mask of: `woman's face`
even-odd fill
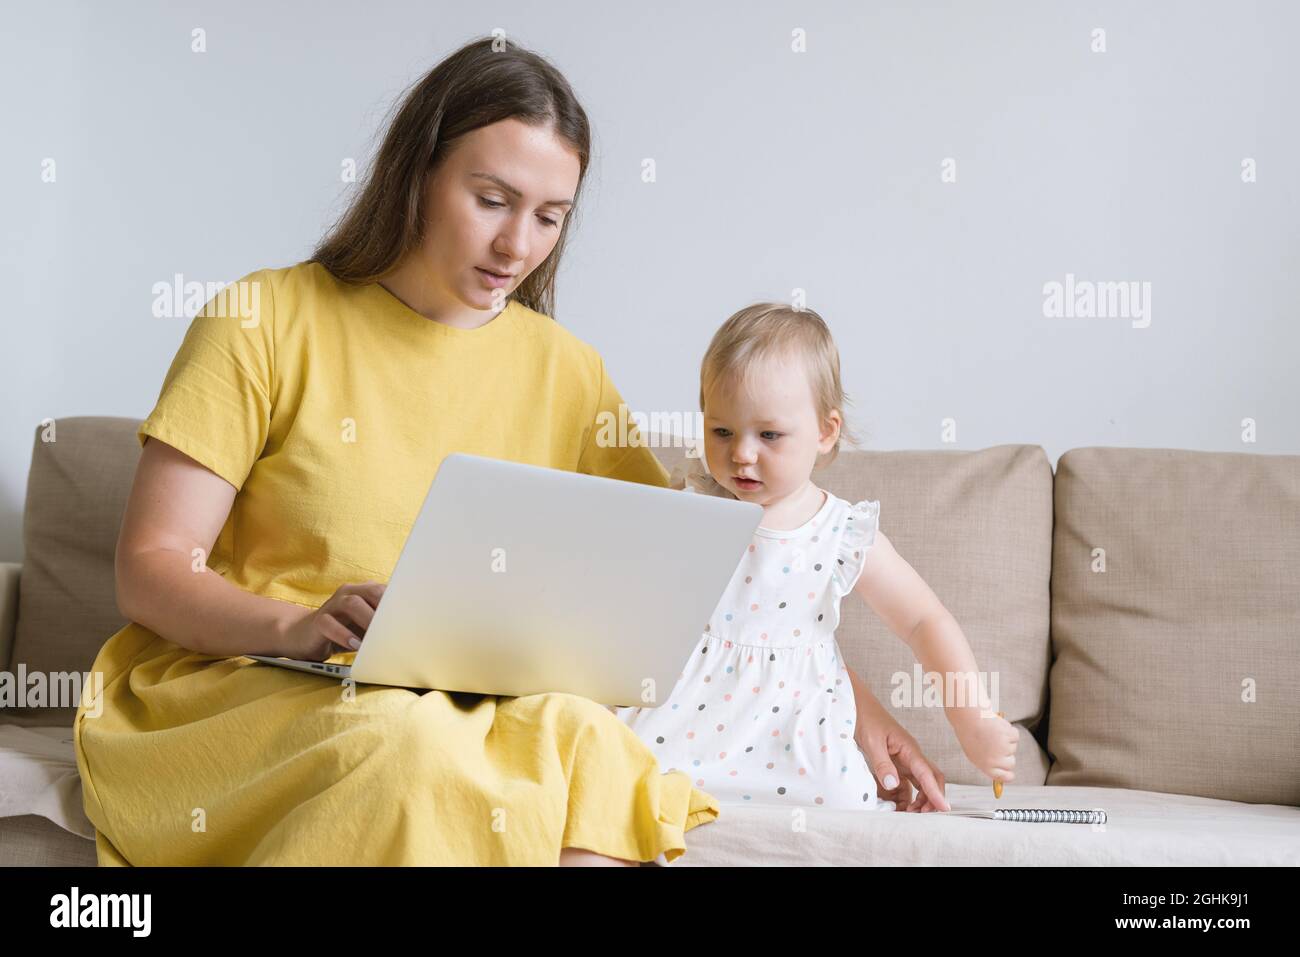
[[[560,230],[574,200],[580,173],[579,157],[549,128],[533,127],[513,118],[482,127],[460,138],[427,182],[424,201],[425,237],[418,255],[422,273],[434,292],[451,310],[463,305],[476,310],[495,309],[546,259],[559,239]],[[503,280],[492,280],[485,270],[508,276]]]

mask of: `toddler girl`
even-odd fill
[[[810,477],[820,458],[835,459],[844,430],[838,353],[824,321],[814,312],[764,302],[737,312],[717,331],[702,361],[700,403],[704,418],[703,458],[689,456],[673,474],[673,487],[761,504],[765,515],[668,699],[656,707],[611,708],[656,753],[663,771],[684,770],[696,785],[724,802],[893,810],[893,803],[877,800],[875,780],[858,743],[859,721],[892,721],[874,699],[857,701],[855,680],[864,699],[871,694],[847,669],[835,638],[842,598],[855,591],[904,641],[912,637],[912,624],[930,616],[950,616],[914,570],[894,550],[878,527],[879,501],[850,503],[815,486]],[[1018,732],[1012,724],[971,707],[949,708],[947,712],[965,752],[989,776],[1011,781]],[[922,662],[927,671],[975,671],[974,657],[954,621]]]

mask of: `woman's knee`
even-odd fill
[[[562,848],[560,856],[560,866],[640,866],[640,862],[620,859],[599,854],[585,849],[570,847]]]
[[[566,692],[550,692],[543,695],[552,706],[560,708],[568,720],[580,726],[611,727],[610,718],[614,719],[613,725],[622,724],[614,713],[606,706],[584,696]]]

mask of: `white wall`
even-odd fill
[[[1003,443],[1041,443],[1053,462],[1068,448],[1092,445],[1184,448],[1274,454],[1300,452],[1297,310],[1300,292],[1299,8],[1289,3],[783,3],[499,3],[485,9],[478,3],[157,3],[48,2],[7,6],[0,49],[0,177],[5,369],[0,439],[0,559],[21,560],[21,515],[34,428],[43,418],[93,414],[145,417],[189,320],[152,317],[152,285],[176,274],[214,282],[304,259],[345,198],[340,162],[369,156],[385,111],[403,86],[461,43],[499,27],[553,60],[573,83],[595,126],[596,152],[586,202],[560,282],[558,319],[602,351],[620,390],[637,410],[696,410],[698,360],[715,327],[737,308],[759,298],[788,299],[797,286],[829,321],[840,345],[854,420],[873,448],[980,448]],[[1150,282],[1150,321],[1045,318],[1043,285],[1070,273],[1083,280]],[[193,27],[206,30],[207,53],[190,52]],[[657,183],[640,181],[643,158],[657,161]],[[791,52],[793,29],[806,29],[807,53]],[[956,159],[956,183],[940,181],[944,157]],[[1257,182],[1241,181],[1244,157],[1257,161]],[[1243,444],[1241,421],[1256,420],[1257,442]],[[941,420],[956,420],[956,443],[943,443]],[[42,182],[43,159],[55,159],[57,181]],[[1093,29],[1105,29],[1106,52],[1092,52]]]

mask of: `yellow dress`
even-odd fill
[[[86,812],[96,829],[99,864],[138,865],[555,865],[563,847],[583,848],[622,859],[673,861],[685,851],[684,832],[717,818],[720,806],[679,771],[662,774],[651,751],[603,705],[559,692],[513,698],[359,685],[265,666],[249,658],[197,654],[133,622],[106,640],[92,668],[103,673],[103,700],[79,708],[73,730]],[[315,262],[252,273],[213,296],[190,324],[138,440],[151,435],[196,459],[239,490],[202,573],[216,573],[252,593],[316,609],[342,584],[387,580],[440,462],[452,450],[664,486],[670,477],[648,448],[600,439],[601,412],[617,416],[621,400],[597,352],[549,318],[512,301],[490,323],[471,331],[429,321],[377,284],[349,287]]]

